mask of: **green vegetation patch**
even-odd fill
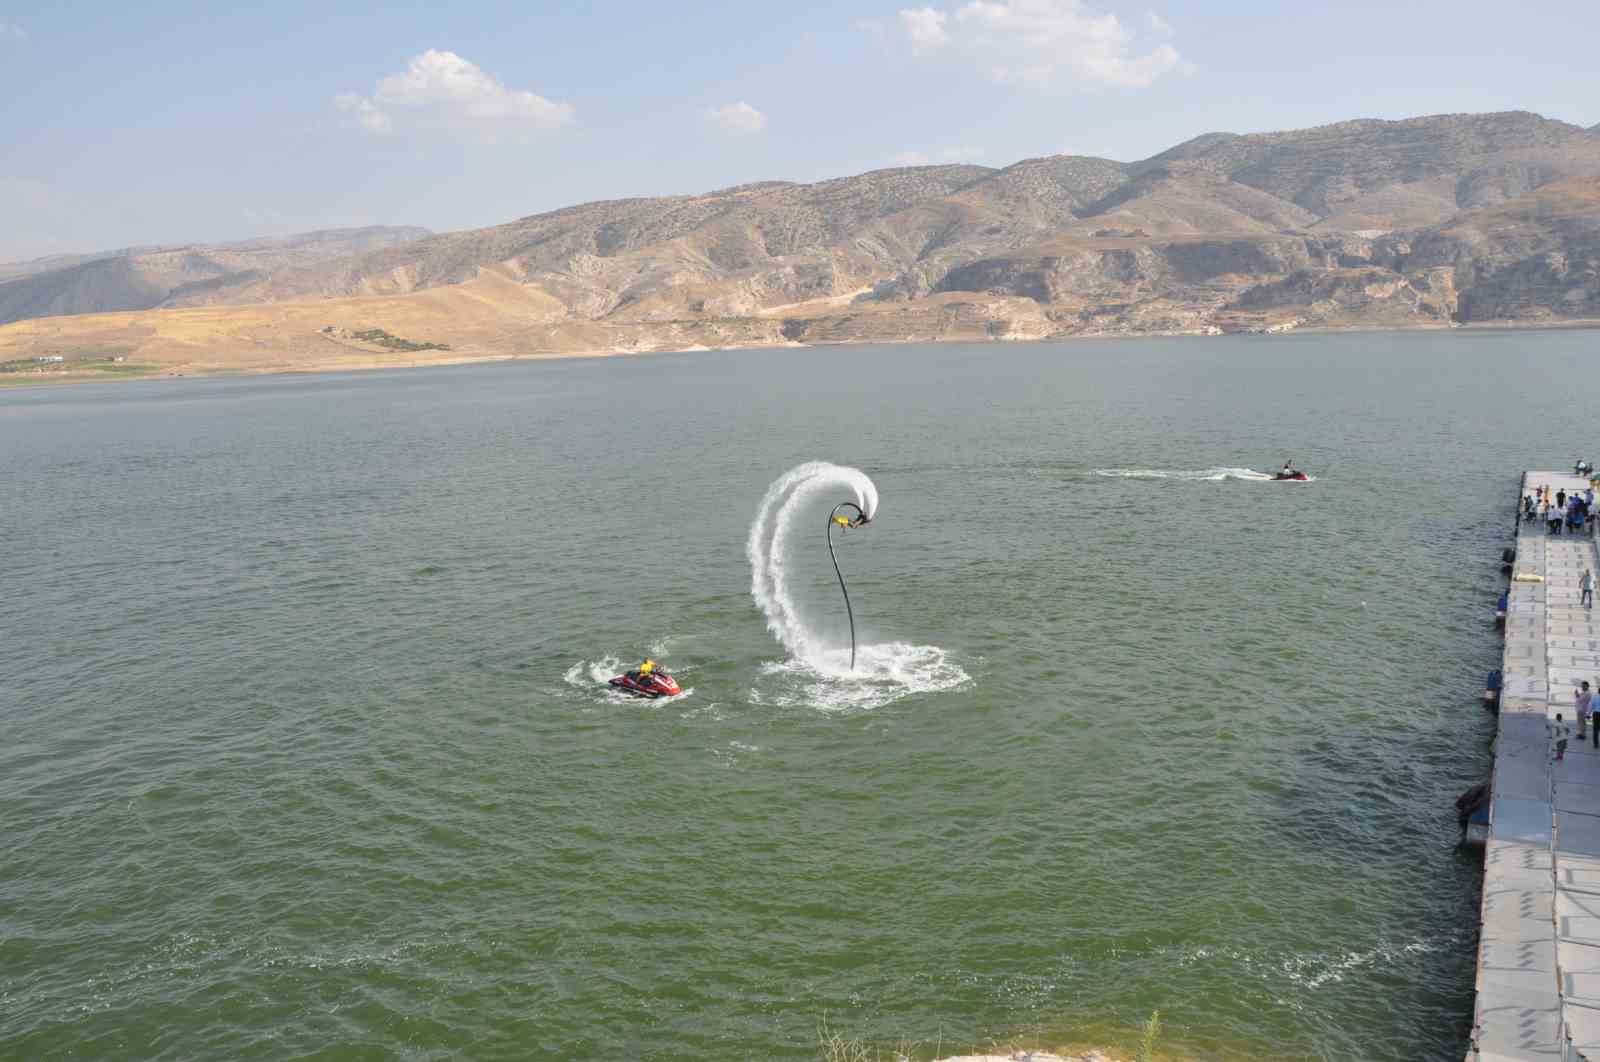
[[[65,378],[81,379],[99,377],[130,377],[144,375],[160,371],[160,366],[128,362],[119,356],[89,355],[31,357],[0,362],[0,386],[48,382]]]
[[[418,342],[395,336],[382,329],[375,328],[350,333],[352,338],[382,346],[388,349],[407,352],[418,352],[432,350],[447,351],[451,349],[448,345],[434,342]]]

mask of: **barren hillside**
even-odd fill
[[[1311,326],[1449,326],[1492,319],[1550,322],[1599,316],[1600,137],[1577,126],[1514,112],[1342,123],[1308,130],[1248,135],[1206,134],[1136,164],[1067,155],[1030,159],[1002,169],[953,165],[884,170],[812,184],[761,182],[693,196],[588,203],[484,229],[407,239],[386,235],[343,253],[273,247],[172,249],[101,258],[0,283],[0,317],[59,315],[108,304],[163,309],[74,325],[63,318],[0,330],[0,357],[25,357],[45,347],[68,354],[92,332],[169,365],[190,357],[262,359],[342,356],[330,339],[377,328],[480,356],[794,342],[1280,330]]]
[[[95,255],[61,256],[0,266],[0,323],[44,316],[151,308],[182,303],[186,296],[202,291],[215,296],[264,275],[330,258],[337,258],[427,236],[427,230],[407,226],[316,231],[283,238],[267,238],[229,244],[132,248]]]

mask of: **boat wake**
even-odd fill
[[[914,693],[947,689],[969,680],[965,671],[948,661],[943,648],[896,642],[858,645],[854,670],[850,668],[850,648],[826,644],[821,635],[802,618],[790,590],[786,559],[790,539],[809,502],[824,500],[829,491],[846,494],[868,519],[876,515],[879,496],[874,482],[861,470],[822,462],[799,465],[772,483],[762,500],[746,541],[752,572],[751,595],[766,617],[767,627],[789,654],[788,660],[766,666],[763,673],[779,679],[774,690],[752,690],[753,701],[783,705],[804,703],[828,709],[875,707]]]
[[[1276,482],[1272,474],[1241,467],[1220,467],[1200,470],[1152,469],[1096,469],[1092,472],[1096,476],[1125,479],[1157,479],[1187,481],[1220,481],[1233,480],[1249,482]],[[1314,481],[1314,477],[1308,477],[1307,481]]]

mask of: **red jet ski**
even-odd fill
[[[1286,472],[1281,471],[1275,474],[1273,478],[1274,481],[1307,481],[1309,478],[1306,474],[1295,469],[1294,471]]]
[[[642,667],[612,678],[608,681],[611,686],[634,695],[651,699],[679,695],[682,691],[675,678],[651,663],[648,668]]]

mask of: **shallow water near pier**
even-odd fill
[[[1491,621],[1518,472],[1600,457],[1600,434],[1571,397],[1600,355],[1597,332],[1495,332],[790,349],[537,362],[314,377],[155,381],[1,394],[0,847],[0,1057],[297,1057],[795,1059],[815,1056],[819,1026],[886,1044],[1129,1043],[1156,1008],[1176,1049],[1203,1058],[1460,1059],[1468,1044],[1480,862],[1457,849],[1452,798],[1486,776],[1492,721],[1476,702],[1500,649]],[[861,676],[849,674],[847,626],[824,539],[828,504],[801,513],[786,558],[796,606],[830,653],[822,667],[787,659],[752,596],[745,540],[764,491],[785,470],[818,459],[864,470],[882,497],[875,521],[834,538],[861,632]],[[631,701],[602,682],[648,653],[688,691],[675,701]],[[1290,457],[1317,479],[1290,485],[1257,478]]]

